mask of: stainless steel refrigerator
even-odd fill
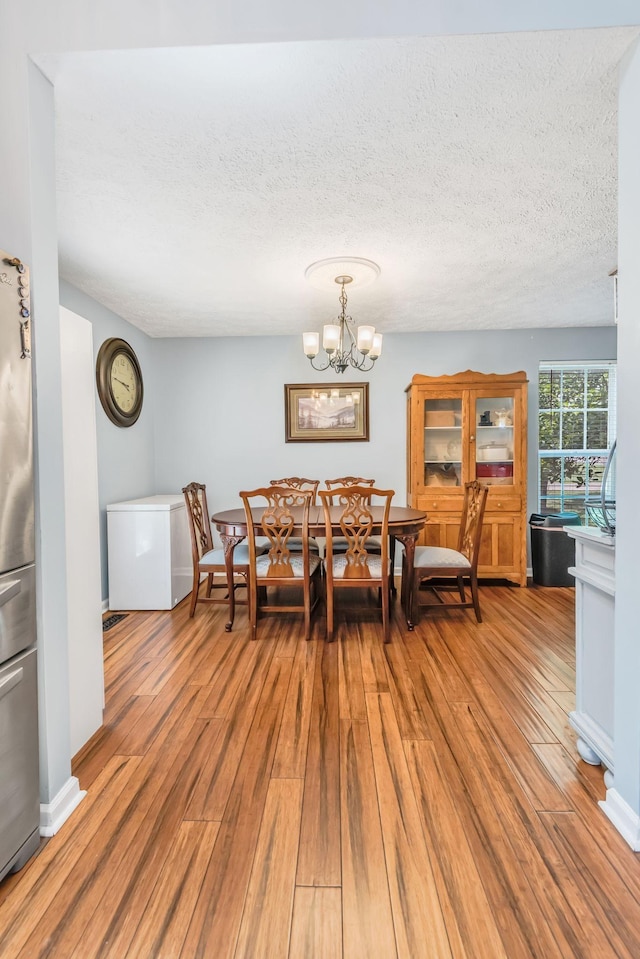
[[[0,250],[0,879],[23,866],[39,845],[38,706],[37,700],[33,462],[29,272],[18,260]]]

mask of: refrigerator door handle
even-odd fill
[[[0,681],[0,700],[6,695],[23,680],[23,667],[21,667],[10,673]]]
[[[20,580],[14,580],[8,582],[1,587],[0,588],[0,607],[16,596],[21,591],[21,584]]]

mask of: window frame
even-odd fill
[[[539,511],[543,513],[542,498],[542,466],[544,459],[560,459],[558,489],[554,489],[553,497],[545,497],[545,511],[550,512],[547,502],[552,498],[560,501],[560,510],[579,512],[585,525],[590,524],[584,505],[587,498],[600,494],[600,485],[591,489],[589,483],[589,458],[601,459],[603,468],[616,435],[616,424],[617,364],[615,360],[594,360],[590,361],[543,361],[539,363],[538,390],[538,419],[537,502]],[[541,416],[546,413],[557,413],[559,417],[558,428],[558,439],[562,445],[563,419],[567,412],[575,412],[583,414],[583,443],[587,443],[588,413],[601,411],[607,413],[607,447],[559,447],[542,450],[540,443]],[[588,372],[603,370],[608,371],[607,396],[607,407],[588,407]],[[565,494],[565,462],[572,459],[585,459],[585,484],[580,496]],[[563,403],[564,373],[578,372],[582,374],[584,383],[582,406],[566,407]],[[561,374],[559,401],[557,406],[541,406],[540,374],[545,372]]]

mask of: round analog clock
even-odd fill
[[[97,389],[103,407],[108,417],[118,426],[125,427],[133,425],[137,420],[141,412],[143,397],[143,384],[140,366],[134,350],[127,342],[119,338],[110,338],[103,343],[98,354],[96,366]]]

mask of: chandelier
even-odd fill
[[[323,284],[330,276],[340,287],[339,301],[341,310],[336,323],[323,326],[322,346],[326,356],[314,362],[320,351],[319,332],[307,332],[303,334],[303,349],[313,368],[318,371],[330,369],[342,374],[349,367],[365,372],[370,371],[382,352],[382,334],[376,332],[374,327],[369,325],[358,326],[354,334],[354,320],[346,313],[347,303],[346,286],[352,283],[363,285],[379,276],[379,267],[371,261],[353,257],[349,258],[333,258],[312,264],[304,274],[315,285]],[[347,266],[351,271],[335,273],[336,268]]]

